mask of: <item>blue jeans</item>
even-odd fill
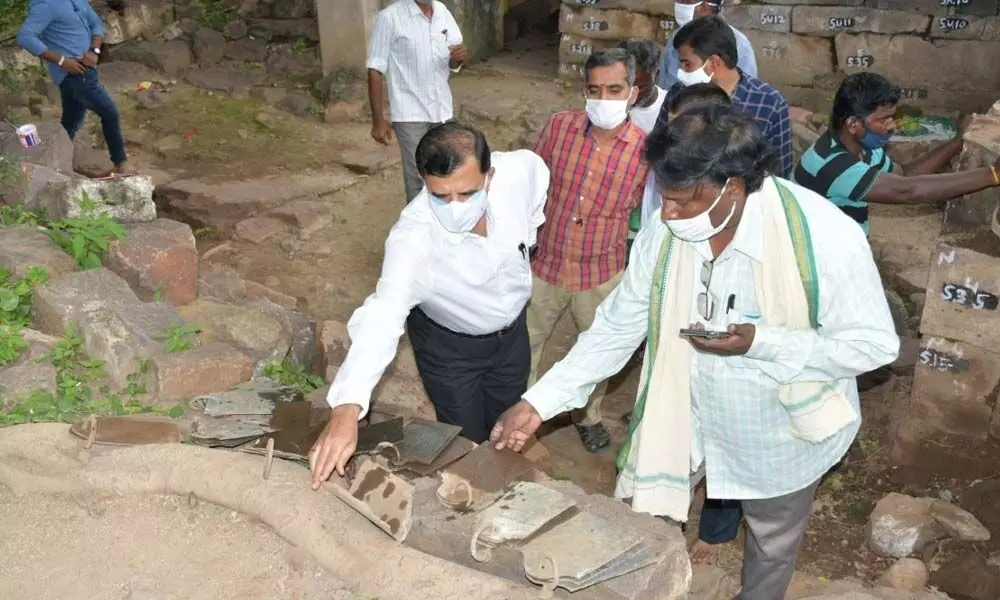
[[[92,110],[101,118],[103,134],[108,147],[111,160],[116,166],[126,163],[127,159],[118,110],[113,100],[99,80],[97,68],[88,68],[84,75],[67,75],[60,85],[63,112],[60,122],[72,140],[84,121],[86,110]]]
[[[738,536],[739,527],[743,517],[742,506],[741,502],[737,500],[706,499],[702,511],[699,526],[699,539],[710,544],[723,544],[733,540]]]

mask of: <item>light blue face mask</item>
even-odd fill
[[[466,233],[472,230],[483,216],[488,204],[488,196],[489,178],[483,188],[462,202],[456,201],[449,202],[445,199],[428,192],[431,199],[430,207],[435,216],[443,227],[448,231],[454,233]]]

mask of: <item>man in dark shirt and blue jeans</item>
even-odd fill
[[[741,70],[738,66],[739,54],[737,40],[732,28],[719,16],[707,16],[695,20],[682,27],[672,38],[672,43],[679,60],[679,67],[676,75],[678,82],[667,91],[667,98],[686,86],[701,83],[713,83],[721,88],[730,96],[732,107],[753,118],[763,134],[779,155],[781,172],[774,174],[783,177],[788,177],[792,171],[793,161],[789,107],[787,100],[774,87]],[[657,126],[668,121],[669,117],[664,107],[660,113]]]
[[[17,37],[18,44],[32,54],[46,61],[52,80],[60,88],[63,112],[61,123],[72,140],[84,121],[86,110],[92,110],[100,116],[104,135],[116,173],[127,173],[129,169],[118,109],[110,96],[99,80],[97,67],[104,35],[104,28],[101,19],[86,0],[30,0],[27,17]]]

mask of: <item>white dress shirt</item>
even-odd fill
[[[893,361],[900,346],[870,247],[862,229],[825,198],[790,182],[783,181],[795,194],[808,222],[819,278],[819,331],[769,327],[761,317],[754,288],[753,263],[762,260],[761,209],[751,194],[733,241],[715,261],[709,290],[717,306],[712,326],[723,327],[727,322],[756,324],[754,343],[745,355],[729,357],[695,352],[691,364],[677,367],[690,369],[692,402],[692,472],[704,464],[709,497],[739,500],[773,498],[802,489],[816,480],[843,457],[856,436],[861,419],[818,445],[792,437],[788,414],[777,398],[780,384],[804,381],[836,381],[860,415],[855,376]],[[650,289],[660,246],[668,228],[660,221],[647,224],[636,239],[622,282],[599,307],[593,326],[581,335],[572,350],[523,396],[547,420],[560,412],[585,405],[594,385],[623,368],[647,332]],[[713,258],[708,241],[695,246],[697,257],[688,267],[694,271],[692,297],[704,290],[700,277],[703,261]],[[693,299],[690,322],[704,322]],[[727,298],[735,294],[735,308],[726,315]]]
[[[379,12],[373,26],[366,66],[387,76],[391,122],[415,122],[442,123],[453,118],[453,101],[448,81],[451,73],[459,69],[450,70],[450,46],[463,44],[463,37],[453,16],[443,2],[434,0],[432,18],[425,17],[415,0],[398,0]]]
[[[496,152],[490,157],[494,173],[489,182],[486,238],[472,233],[457,234],[446,231],[431,211],[429,195],[426,188],[406,207],[388,236],[381,275],[374,293],[354,312],[347,325],[351,343],[348,353],[331,386],[327,397],[329,405],[356,404],[362,407],[362,417],[367,411],[371,393],[394,356],[410,310],[417,305],[431,320],[453,331],[473,335],[493,333],[510,325],[519,317],[531,295],[532,281],[528,252],[535,243],[537,229],[544,221],[544,208],[549,180],[549,170],[539,156],[527,149],[511,152]]]

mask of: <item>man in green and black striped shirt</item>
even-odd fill
[[[829,128],[803,155],[793,175],[795,182],[828,198],[869,232],[868,207],[869,202],[892,204],[923,204],[934,203],[1000,185],[999,164],[989,167],[954,173],[935,174],[950,163],[963,147],[962,132],[954,139],[943,143],[904,166],[896,164],[885,154],[885,147],[896,128],[894,117],[901,90],[879,74],[864,72],[847,77],[836,93]]]

